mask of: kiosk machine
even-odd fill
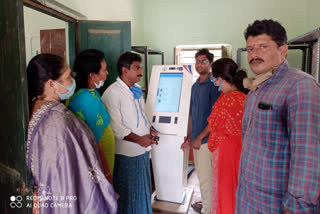
[[[146,106],[146,113],[152,125],[159,133],[160,138],[157,145],[152,145],[152,161],[156,192],[156,199],[159,200],[183,204],[186,193],[185,188],[187,180],[188,152],[184,152],[180,149],[181,145],[184,141],[184,137],[187,136],[188,119],[191,94],[192,80],[193,78],[191,65],[160,65],[152,67],[152,71],[147,99]]]

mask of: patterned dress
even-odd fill
[[[90,128],[94,134],[96,142],[100,142],[104,151],[105,156],[109,166],[111,173],[113,173],[114,164],[115,146],[115,140],[112,128],[110,124],[110,117],[108,111],[105,106],[101,99],[100,95],[96,89],[79,89],[71,98],[67,104],[68,109],[72,111],[76,115],[82,119]]]
[[[235,197],[237,185],[239,163],[242,145],[241,136],[242,119],[243,115],[244,102],[246,95],[239,91],[234,91],[226,94],[222,94],[212,108],[212,112],[208,119],[210,131],[208,143],[209,150],[213,153],[213,160],[212,164],[213,168],[212,173],[212,214],[222,214],[234,213],[235,205]]]

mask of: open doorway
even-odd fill
[[[71,70],[77,54],[86,49],[98,49],[104,52],[108,68],[109,74],[103,87],[98,90],[100,94],[112,83],[116,80],[118,74],[116,66],[117,60],[122,53],[131,50],[131,23],[128,21],[99,21],[87,20],[84,15],[55,1],[46,2],[45,4],[41,2],[28,0],[23,0],[24,4],[24,8],[26,52],[26,64],[34,56],[41,53],[52,53],[64,57],[69,65]],[[65,45],[63,42],[61,38],[65,38]],[[83,18],[86,20],[81,20]]]
[[[24,13],[25,39],[26,55],[26,61],[27,65],[32,58],[38,54],[43,53],[50,53],[58,55],[64,58],[69,63],[68,25],[68,23],[56,18],[37,11],[31,8],[25,6],[23,7]]]

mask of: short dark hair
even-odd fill
[[[90,73],[95,73],[95,74],[99,73],[99,72],[101,68],[101,63],[104,59],[104,54],[102,51],[95,49],[89,49],[82,51],[76,58],[74,64],[73,69],[76,73],[76,77],[75,77],[77,85],[77,89],[84,88],[88,88],[88,77]]]
[[[239,68],[238,66],[232,59],[228,58],[221,58],[217,60],[212,64],[212,74],[214,78],[220,77],[230,83],[235,85],[235,87],[245,94],[246,94],[250,91],[248,89],[244,88],[243,83],[243,79],[247,77],[247,74],[245,70]]]
[[[211,54],[207,48],[203,48],[201,49],[200,49],[196,52],[195,57],[196,58],[200,55],[206,55],[206,56],[210,63],[212,63],[214,59],[214,55],[212,53]]]
[[[263,34],[265,34],[271,37],[273,41],[277,43],[278,47],[283,46],[281,45],[287,44],[287,38],[286,31],[282,25],[278,22],[270,19],[269,20],[263,19],[265,20],[255,20],[253,24],[249,24],[245,32],[244,33],[245,39],[247,40],[249,36],[257,36]]]
[[[44,91],[44,87],[45,83],[49,80],[55,80],[59,79],[63,72],[62,72],[66,65],[65,60],[61,57],[56,55],[50,54],[39,54],[31,59],[27,67],[28,94],[29,103],[29,107],[33,106],[32,105],[32,101],[38,96],[42,95]],[[31,113],[31,107],[30,110]]]
[[[134,62],[142,62],[141,56],[135,53],[130,52],[126,52],[120,56],[118,60],[117,66],[118,72],[118,74],[121,78],[122,74],[122,67],[124,67],[128,69],[130,69],[131,64]]]

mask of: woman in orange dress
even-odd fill
[[[243,87],[243,79],[247,77],[247,75],[245,71],[238,68],[237,64],[232,59],[226,58],[222,58],[212,63],[212,74],[215,79],[212,80],[215,86],[219,87],[219,91],[223,92],[218,99],[212,109],[211,115],[208,118],[208,125],[210,132],[208,142],[209,150],[213,153],[212,164],[213,169],[212,184],[212,214],[233,214],[235,207],[235,196],[237,187],[239,163],[242,145],[241,135],[242,121],[244,105],[244,101],[248,90]]]

